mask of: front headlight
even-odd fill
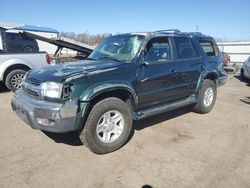
[[[61,83],[51,82],[45,82],[41,84],[41,93],[43,97],[55,98],[60,99],[62,94],[62,85]]]

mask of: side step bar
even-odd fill
[[[141,119],[157,114],[162,113],[164,112],[173,110],[196,102],[196,100],[188,98],[183,100],[182,100],[172,103],[163,104],[146,109],[138,111],[135,111],[133,114],[134,119],[137,120]]]

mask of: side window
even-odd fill
[[[197,46],[194,46],[196,45],[192,42],[194,41],[191,42],[193,49],[194,57],[200,57],[200,52],[198,52]]]
[[[13,40],[14,40],[14,38],[12,34],[10,33],[6,33],[7,39],[8,41]]]
[[[185,37],[175,37],[174,39],[176,47],[178,59],[186,59],[193,58],[199,56],[197,51],[195,52],[193,48],[189,38]]]
[[[199,40],[200,45],[205,53],[208,55],[206,56],[216,56],[218,53],[216,46],[210,41],[206,40]]]
[[[20,40],[20,38],[19,34],[13,33],[7,33],[7,39],[10,41]]]
[[[163,61],[167,61],[172,60],[172,49],[171,44],[168,38],[166,37],[158,37],[150,40],[147,45],[146,50],[147,52],[144,59],[148,62]]]

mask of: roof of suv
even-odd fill
[[[180,30],[174,29],[170,29],[168,30],[162,30],[150,32],[133,32],[128,34],[132,34],[136,35],[153,36],[177,36],[194,37],[199,38],[214,39],[210,36],[205,35],[200,32],[181,32]]]

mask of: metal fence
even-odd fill
[[[231,58],[231,62],[234,63],[243,63],[250,55],[250,42],[225,42],[221,43],[217,43],[220,50],[229,54]]]

